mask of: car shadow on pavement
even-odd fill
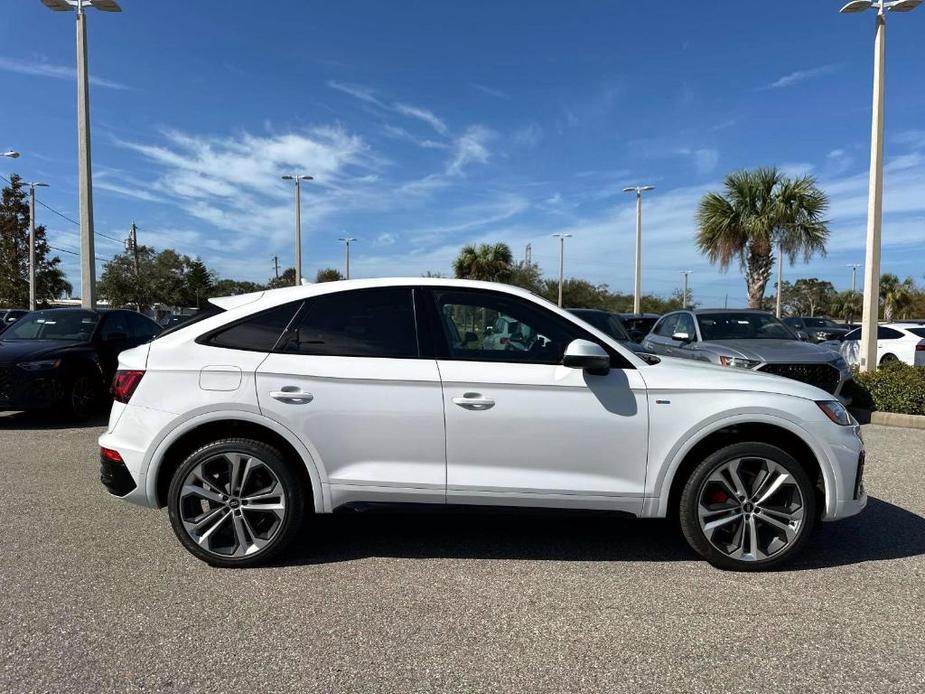
[[[104,427],[108,424],[109,414],[108,409],[94,414],[84,420],[76,421],[70,420],[65,416],[57,413],[41,411],[33,412],[8,412],[0,413],[0,430],[32,430],[71,429]]]
[[[371,557],[585,561],[689,561],[697,558],[685,543],[676,524],[668,520],[637,520],[615,515],[594,513],[525,511],[481,511],[463,513],[450,511],[432,513],[378,512],[325,515],[312,517],[302,537],[280,563],[286,565],[333,563]],[[823,523],[801,555],[783,570],[798,571],[925,555],[925,518],[873,497],[863,514],[834,523]]]

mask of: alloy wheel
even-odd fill
[[[701,530],[712,546],[730,558],[747,562],[757,562],[776,556],[793,544],[803,530],[805,503],[799,484],[786,468],[770,459],[752,456],[732,459],[717,466],[702,484],[697,497],[698,501],[697,511]]]
[[[200,548],[212,554],[225,558],[235,558],[255,555],[265,549],[279,533],[285,519],[287,509],[283,485],[270,467],[257,457],[242,452],[225,452],[206,459],[191,469],[185,478],[179,492],[179,516],[185,531]]]

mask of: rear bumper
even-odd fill
[[[138,487],[138,485],[125,465],[126,464],[113,461],[101,456],[100,462],[101,466],[100,475],[100,481],[113,496],[124,497]]]

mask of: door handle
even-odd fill
[[[453,403],[465,409],[480,411],[490,409],[495,405],[495,401],[491,399],[482,397],[480,393],[466,393],[461,397],[455,397],[452,399]]]
[[[313,399],[313,394],[291,387],[284,387],[282,390],[269,392],[269,396],[282,402],[301,403],[310,403]]]

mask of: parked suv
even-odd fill
[[[685,538],[696,551],[719,568],[763,570],[787,561],[806,544],[816,523],[856,515],[867,503],[862,481],[864,450],[857,424],[833,395],[807,384],[762,373],[679,360],[647,363],[589,324],[527,291],[491,283],[412,278],[345,281],[302,286],[212,300],[218,311],[122,354],[113,387],[115,399],[107,431],[100,438],[103,481],[111,493],[147,507],[167,506],[176,537],[194,555],[216,566],[250,566],[280,553],[299,530],[306,515],[377,502],[611,510],[645,518],[677,515]],[[479,340],[459,339],[468,326],[486,326],[501,314],[528,326],[532,337],[522,350],[486,349]]]
[[[804,335],[809,340],[816,343],[839,339],[849,332],[850,328],[831,319],[822,317],[786,317],[782,320],[787,326]]]
[[[849,366],[843,357],[830,348],[801,341],[793,331],[768,312],[745,309],[698,309],[691,311],[679,311],[667,314],[659,321],[643,342],[643,347],[656,354],[708,362],[725,366],[760,371],[799,380],[820,388],[832,395],[841,397],[845,384],[852,378]]]

